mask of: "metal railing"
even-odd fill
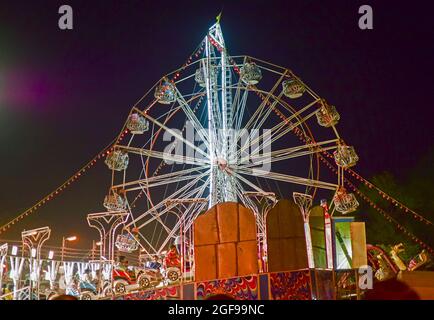
[[[68,261],[72,262],[94,260],[101,260],[99,248],[83,249],[74,248],[68,247],[64,247],[45,245],[41,248],[40,259],[45,259],[61,261]],[[0,239],[0,245],[7,243],[10,249],[15,246],[17,251],[14,255],[17,256],[30,256],[29,250],[25,247],[23,248],[21,241],[11,240],[6,240]],[[115,249],[115,255],[118,256],[122,255],[127,257],[131,265],[138,266],[140,265],[139,254],[138,252],[130,253],[125,253]]]

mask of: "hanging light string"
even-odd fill
[[[410,238],[410,239],[424,248],[432,254],[434,254],[434,249],[420,239],[410,232],[403,226],[392,217],[384,210],[376,204],[367,196],[362,192],[351,182],[346,178],[344,178],[346,183],[353,192],[358,193],[356,194],[373,208],[381,214],[382,214],[387,221],[393,223],[397,229]],[[320,155],[321,161],[333,172],[337,174],[338,172],[336,168],[326,159]]]
[[[0,227],[0,234],[4,233],[14,225],[22,220],[26,217],[35,212],[49,201],[54,199],[73,183],[77,181],[85,172],[96,164],[98,160],[102,159],[111,153],[116,145],[121,142],[129,131],[125,129],[126,125],[124,124],[121,134],[116,137],[111,143],[93,158],[72,176],[61,185],[39,201],[37,203],[8,222]],[[199,45],[189,57],[185,63],[176,71],[171,81],[172,83],[180,77],[181,72],[187,68],[192,63],[193,59],[198,57],[204,51],[204,40]],[[157,174],[165,164],[164,160],[157,169]],[[151,104],[152,105],[145,110],[146,114],[155,104]],[[145,98],[143,97],[136,103],[135,107]]]
[[[383,198],[391,203],[397,208],[406,213],[413,216],[413,218],[427,225],[434,226],[433,222],[432,222],[421,215],[417,213],[403,204],[395,198],[386,193],[369,181],[361,176],[352,169],[350,168],[343,169],[348,172],[351,176],[355,178],[366,186],[370,189],[374,190]],[[322,150],[323,155],[328,158],[334,159],[333,155],[326,151]]]
[[[0,227],[0,234],[4,233],[12,226],[31,214],[36,212],[40,208],[48,202],[54,199],[73,183],[77,181],[87,170],[91,168],[96,164],[98,160],[102,159],[111,153],[116,145],[123,140],[123,139],[128,132],[125,128],[125,123],[121,134],[116,137],[112,142],[72,176],[68,179],[61,185],[53,191],[39,201],[34,205],[26,210],[16,217]],[[190,65],[194,57],[198,57],[204,48],[204,40],[199,45],[197,49],[193,52],[179,70],[175,71],[172,82],[177,79],[180,75],[180,73]],[[152,105],[146,109],[146,113],[151,109],[154,104],[150,104]],[[137,104],[144,99],[142,97]]]
[[[434,249],[410,232],[395,219],[389,215],[386,211],[381,208],[376,204],[367,196],[363,193],[352,183],[347,179],[349,178],[344,178],[344,182],[366,202],[373,208],[378,212],[384,216],[387,221],[393,223],[397,229],[413,241],[421,246],[434,255]],[[322,155],[318,154],[319,159],[333,172],[338,175],[339,171]],[[295,132],[298,137],[306,142],[311,138],[304,136],[303,132],[297,128],[296,132]],[[326,157],[334,159],[334,158],[331,154],[324,150],[321,151]],[[420,222],[426,220],[426,224],[430,224],[432,225],[431,221],[424,219],[418,219]],[[373,185],[367,187],[373,188]],[[351,172],[355,173],[352,169]],[[421,215],[416,215],[416,217]]]
[[[378,194],[386,200],[391,202],[396,207],[408,214],[412,215],[415,219],[417,219],[425,224],[433,226],[434,224],[430,221],[405,205],[395,198],[386,193],[369,181],[362,177],[353,170],[349,168],[345,170],[350,173],[353,177],[360,181],[370,189],[374,189]]]
[[[110,144],[94,157],[85,165],[61,185],[43,198],[31,207],[26,210],[16,217],[0,227],[0,234],[1,234],[8,230],[12,226],[31,214],[34,213],[48,202],[52,200],[58,196],[66,189],[80,178],[81,178],[86,171],[94,166],[97,162],[105,157],[113,151],[115,145],[121,141],[122,141],[125,136],[128,132],[128,130],[123,130],[120,135],[113,140]]]

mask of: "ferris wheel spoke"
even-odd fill
[[[259,150],[259,143],[262,139],[263,142],[266,134],[267,135],[268,144],[263,144],[260,148],[265,148],[285,135],[298,126],[304,123],[318,112],[318,109],[312,112],[306,116],[301,119],[300,115],[316,104],[319,100],[315,100],[304,107],[297,112],[286,118],[286,121],[282,121],[270,129],[265,131],[263,134],[257,137],[253,140],[241,147],[238,154],[243,154],[249,146],[254,145],[258,146],[252,153],[258,152]],[[274,103],[270,107],[270,111],[275,108],[276,104],[279,100],[282,94],[282,93],[277,97],[275,97]],[[294,123],[290,122],[295,118],[299,120]],[[263,123],[262,121],[261,127]],[[269,135],[270,139],[268,139]],[[262,120],[265,121],[265,119]]]
[[[253,129],[261,128],[264,122],[268,117],[271,111],[275,108],[276,104],[280,101],[283,95],[283,89],[279,94],[274,100],[271,106],[269,106],[266,110],[266,115],[262,115],[262,109],[259,115],[255,120],[255,124],[253,125]],[[277,89],[283,80],[284,79],[284,75],[282,75],[276,82],[273,87],[267,94],[264,99],[263,103],[266,107],[270,99],[274,94],[274,93]],[[261,120],[259,125],[258,126],[258,122],[259,118]],[[255,91],[256,86],[252,88]]]
[[[253,130],[257,130],[252,132],[259,132],[258,128],[262,127],[263,124],[269,116],[271,112],[277,101],[274,101],[272,107],[268,108],[267,109],[265,113],[266,114],[262,114],[262,110],[256,120],[254,125],[253,126]],[[254,141],[250,141],[250,137],[249,137],[237,152],[237,156],[238,158],[242,157],[243,154],[246,153],[247,149],[256,143],[259,143],[260,139],[260,137],[255,138],[255,140]],[[260,117],[261,119],[258,126],[257,121]],[[261,137],[264,138],[265,132]]]
[[[189,206],[181,216],[177,215],[175,210],[176,210],[177,202],[164,201],[165,206],[166,206],[164,210],[157,215],[160,217],[164,214],[172,213],[176,215],[178,219],[175,225],[171,228],[166,228],[167,236],[166,238],[157,251],[160,253],[166,245],[171,238],[179,231],[181,225],[190,214],[190,211],[196,206]],[[195,189],[190,192],[181,198],[188,198],[190,199],[195,198],[203,191],[203,186]],[[152,220],[148,220],[141,227],[153,221]]]
[[[165,208],[161,213],[157,211],[164,205],[164,201],[162,201],[139,216],[132,221],[127,224],[126,227],[130,226],[135,223],[143,219],[149,215],[152,215],[152,218],[144,222],[139,228],[141,228],[148,224],[154,220],[166,211]],[[177,198],[185,196],[191,188],[199,183],[204,176],[209,176],[209,170],[196,177],[196,178],[177,190],[173,193],[171,195],[167,196],[165,200]]]
[[[236,178],[235,182],[237,186],[237,192],[238,196],[246,207],[250,208],[254,214],[257,221],[258,227],[260,232],[265,232],[265,227],[261,221],[260,216],[260,211],[258,207],[250,197],[246,196],[249,193],[245,189],[241,183],[242,182],[260,194],[266,194],[268,193],[256,185],[252,183],[247,179],[233,171],[232,170],[232,175]]]
[[[145,178],[140,180],[114,186],[113,185],[113,189],[122,188],[125,192],[129,192],[137,190],[149,189],[160,186],[165,186],[171,184],[177,183],[194,179],[200,176],[200,174],[194,175],[189,175],[183,176],[177,176],[156,181],[151,182]]]
[[[230,169],[230,174],[231,174],[237,179],[243,182],[247,185],[251,187],[253,189],[258,192],[265,193],[265,191],[259,187],[252,183],[241,175],[242,174],[238,174],[238,172],[242,171],[237,169],[235,170]]]
[[[319,99],[321,97],[317,94],[307,85],[296,75],[285,67],[281,66],[253,57],[249,57],[252,61],[256,61],[258,66],[262,69],[278,74],[289,73],[290,76],[295,78],[305,87],[307,92],[315,99]],[[264,66],[265,65],[270,66],[269,68]],[[279,71],[274,69],[276,69],[277,68],[281,70]]]
[[[184,176],[188,176],[192,173],[198,172],[204,169],[208,169],[208,166],[201,166],[203,167],[196,168],[192,168],[179,171],[172,172],[160,175],[157,175],[150,177],[138,180],[133,181],[126,183],[113,186],[114,189],[121,188],[134,185],[138,183],[147,183],[149,184],[164,181],[168,179],[175,178],[183,177]]]
[[[194,129],[195,129],[202,140],[202,141],[209,149],[209,138],[207,132],[200,122],[187,102],[179,91],[180,90],[176,89],[178,94],[177,93],[178,102],[188,119],[193,125]]]
[[[271,98],[274,98],[273,105],[273,107],[269,108],[272,109],[280,97],[281,97],[283,93],[281,92],[277,98],[274,94],[274,93],[278,87],[280,82],[282,81],[283,77],[282,77],[278,79],[278,80],[274,85],[272,89],[268,92],[266,92],[266,95],[261,103],[252,116],[253,117],[250,117],[248,121],[244,127],[246,130],[250,130],[251,127],[254,126],[254,123],[257,123],[258,119],[260,119],[264,109],[267,107],[267,104]],[[255,87],[253,87],[249,90],[256,91],[260,91]]]
[[[236,130],[237,133],[241,128],[242,120],[243,120],[246,108],[248,96],[248,90],[245,90],[241,98],[239,96],[237,104],[236,110],[234,105],[234,114],[235,116],[233,120],[234,121],[233,126]]]
[[[338,139],[329,140],[290,148],[287,148],[261,154],[257,153],[241,159],[238,168],[248,168],[256,166],[285,160],[298,157],[315,154],[321,152],[336,149],[337,145]],[[331,146],[325,146],[329,144],[335,144]]]
[[[242,176],[233,174],[235,175],[233,176],[238,178],[235,179],[235,183],[237,186],[237,195],[246,206],[252,209],[255,214],[256,214],[256,207],[250,198],[246,197],[245,195],[246,191],[242,184],[239,182],[242,181],[251,186],[253,186],[248,180],[243,178]],[[259,190],[261,190],[259,187],[257,191],[260,192]]]
[[[208,204],[211,198],[207,197],[207,202],[202,204],[193,210],[192,211],[193,213],[189,215],[189,216],[186,221],[185,228],[187,230],[191,228],[194,222],[194,221],[197,217],[200,214],[205,210],[208,208]]]
[[[144,112],[140,111],[141,114],[150,121],[157,125],[158,126],[163,129],[177,139],[190,147],[198,153],[199,153],[206,159],[210,158],[209,157],[207,153],[206,153],[191,142],[185,139],[184,138],[183,136],[179,134],[175,131],[169,128],[168,127],[157,120],[151,117],[151,116]]]
[[[197,207],[193,203],[196,201],[207,204],[209,202],[205,199],[200,198],[203,193],[203,190],[206,189],[208,182],[204,182],[206,183],[201,187],[199,187],[191,191],[186,194],[181,196],[181,198],[170,199],[163,201],[164,206],[168,209],[167,211],[158,216],[156,220],[160,223],[163,228],[168,234],[167,239],[171,239],[175,233],[179,230],[179,222],[187,219],[190,214],[189,212]],[[167,217],[168,214],[173,214],[177,217],[178,221],[176,225],[171,228],[166,225],[166,218],[162,222],[161,217],[164,213]],[[186,207],[184,206],[184,210],[180,210],[176,207],[179,202],[185,202],[186,200],[192,204]],[[159,253],[164,246],[168,242],[164,242],[158,251]],[[159,241],[161,234],[161,230],[158,238],[157,243]],[[153,232],[155,233],[156,228]],[[154,234],[152,238],[154,238]]]
[[[202,159],[198,157],[193,157],[183,156],[159,151],[140,148],[131,147],[120,145],[115,146],[120,149],[124,150],[130,153],[136,154],[149,157],[165,160],[167,162],[171,161],[172,162],[180,164],[185,164],[201,166],[205,165],[209,165],[210,161],[207,159]]]
[[[199,187],[197,193],[193,196],[187,199],[191,205],[187,207],[180,216],[184,223],[184,229],[187,230],[191,227],[191,225],[196,218],[208,205],[210,197],[203,197],[203,196],[207,189],[209,184],[210,178],[208,177],[202,187]],[[182,201],[186,200],[185,197]]]
[[[331,183],[321,181],[312,179],[305,178],[289,175],[279,173],[271,172],[264,170],[253,168],[249,169],[239,169],[235,170],[236,172],[247,175],[251,176],[264,178],[276,181],[288,182],[289,183],[307,186],[314,187],[331,190],[337,190],[338,185]]]
[[[234,116],[232,120],[231,127],[232,128],[237,128],[236,125],[238,122],[237,118],[238,119],[244,115],[245,101],[245,97],[248,91],[249,90],[244,90],[244,92],[241,98],[241,89],[246,89],[246,88],[243,83],[241,77],[238,77],[238,81],[235,86],[235,94],[234,98],[232,102],[231,111]],[[231,90],[234,88],[232,87],[229,89]],[[246,59],[243,60],[246,61]]]
[[[288,121],[282,122],[279,126],[274,132],[272,128],[271,132],[266,131],[252,142],[251,144],[257,147],[250,153],[255,154],[259,152],[260,148],[264,149],[271,148],[271,144],[283,137],[295,128],[301,125],[316,114],[317,110],[312,112],[306,116],[298,120],[297,122],[288,124]],[[259,141],[263,141],[262,145],[259,145]]]
[[[153,253],[157,253],[157,251],[154,247],[148,240],[147,238],[140,233],[139,234],[140,238],[143,239],[147,246],[149,246],[151,250]],[[141,241],[138,241],[139,245],[143,248],[142,249],[146,250],[146,248],[139,242]]]
[[[177,183],[194,179],[202,175],[199,174],[197,175],[192,175],[181,177],[177,177],[170,179],[166,179],[166,181],[161,181],[150,184],[143,186],[143,187],[147,188],[151,188],[159,186],[164,185],[175,183]]]

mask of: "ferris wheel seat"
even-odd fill
[[[262,78],[262,73],[260,69],[255,63],[251,62],[252,63],[246,63],[241,67],[240,72],[240,76],[243,82],[244,82],[249,85],[256,85]]]
[[[296,99],[301,97],[304,93],[306,90],[305,86],[298,80],[294,78],[292,78],[282,82],[283,91],[284,95],[292,99]]]
[[[331,105],[328,104],[325,100],[321,100],[321,106],[319,110],[316,114],[318,124],[324,127],[328,128],[335,125],[339,122],[340,118],[340,114],[336,110],[335,106]]]
[[[357,164],[359,158],[355,151],[354,147],[352,146],[343,145],[339,145],[336,151],[333,153],[335,161],[337,165],[343,168],[348,168],[352,167]]]
[[[335,207],[336,211],[337,211],[343,214],[347,214],[353,212],[358,208],[359,204],[359,203],[353,193],[347,193],[346,189],[342,187],[337,190],[337,191],[333,198],[333,200]]]
[[[174,84],[167,80],[165,80],[156,88],[154,96],[160,104],[171,104],[175,102],[176,100],[176,90]]]
[[[202,67],[201,67],[197,69],[195,73],[195,80],[201,88],[202,87],[206,87],[206,69]],[[209,70],[210,70],[210,82],[211,84],[215,84],[217,79],[217,74],[214,66],[211,66]]]
[[[133,113],[129,118],[127,124],[127,129],[133,134],[143,134],[144,132],[149,130],[149,123],[144,117],[137,114],[138,113]]]
[[[118,194],[117,193],[113,193],[108,195],[104,198],[103,206],[109,211],[122,211],[126,209],[126,200]]]
[[[105,163],[108,167],[108,168],[112,170],[119,171],[125,170],[128,166],[129,161],[129,157],[127,153],[125,153],[120,150],[115,150],[106,157]]]
[[[134,237],[128,234],[120,234],[122,235],[118,235],[115,244],[119,251],[129,253],[136,251],[138,248],[138,244]]]

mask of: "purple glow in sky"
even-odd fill
[[[48,111],[58,107],[61,102],[62,90],[61,82],[57,80],[55,75],[50,74],[46,71],[42,70],[19,68],[12,68],[5,71],[0,81],[1,87],[2,104],[7,108],[11,108],[17,110],[33,112]]]

